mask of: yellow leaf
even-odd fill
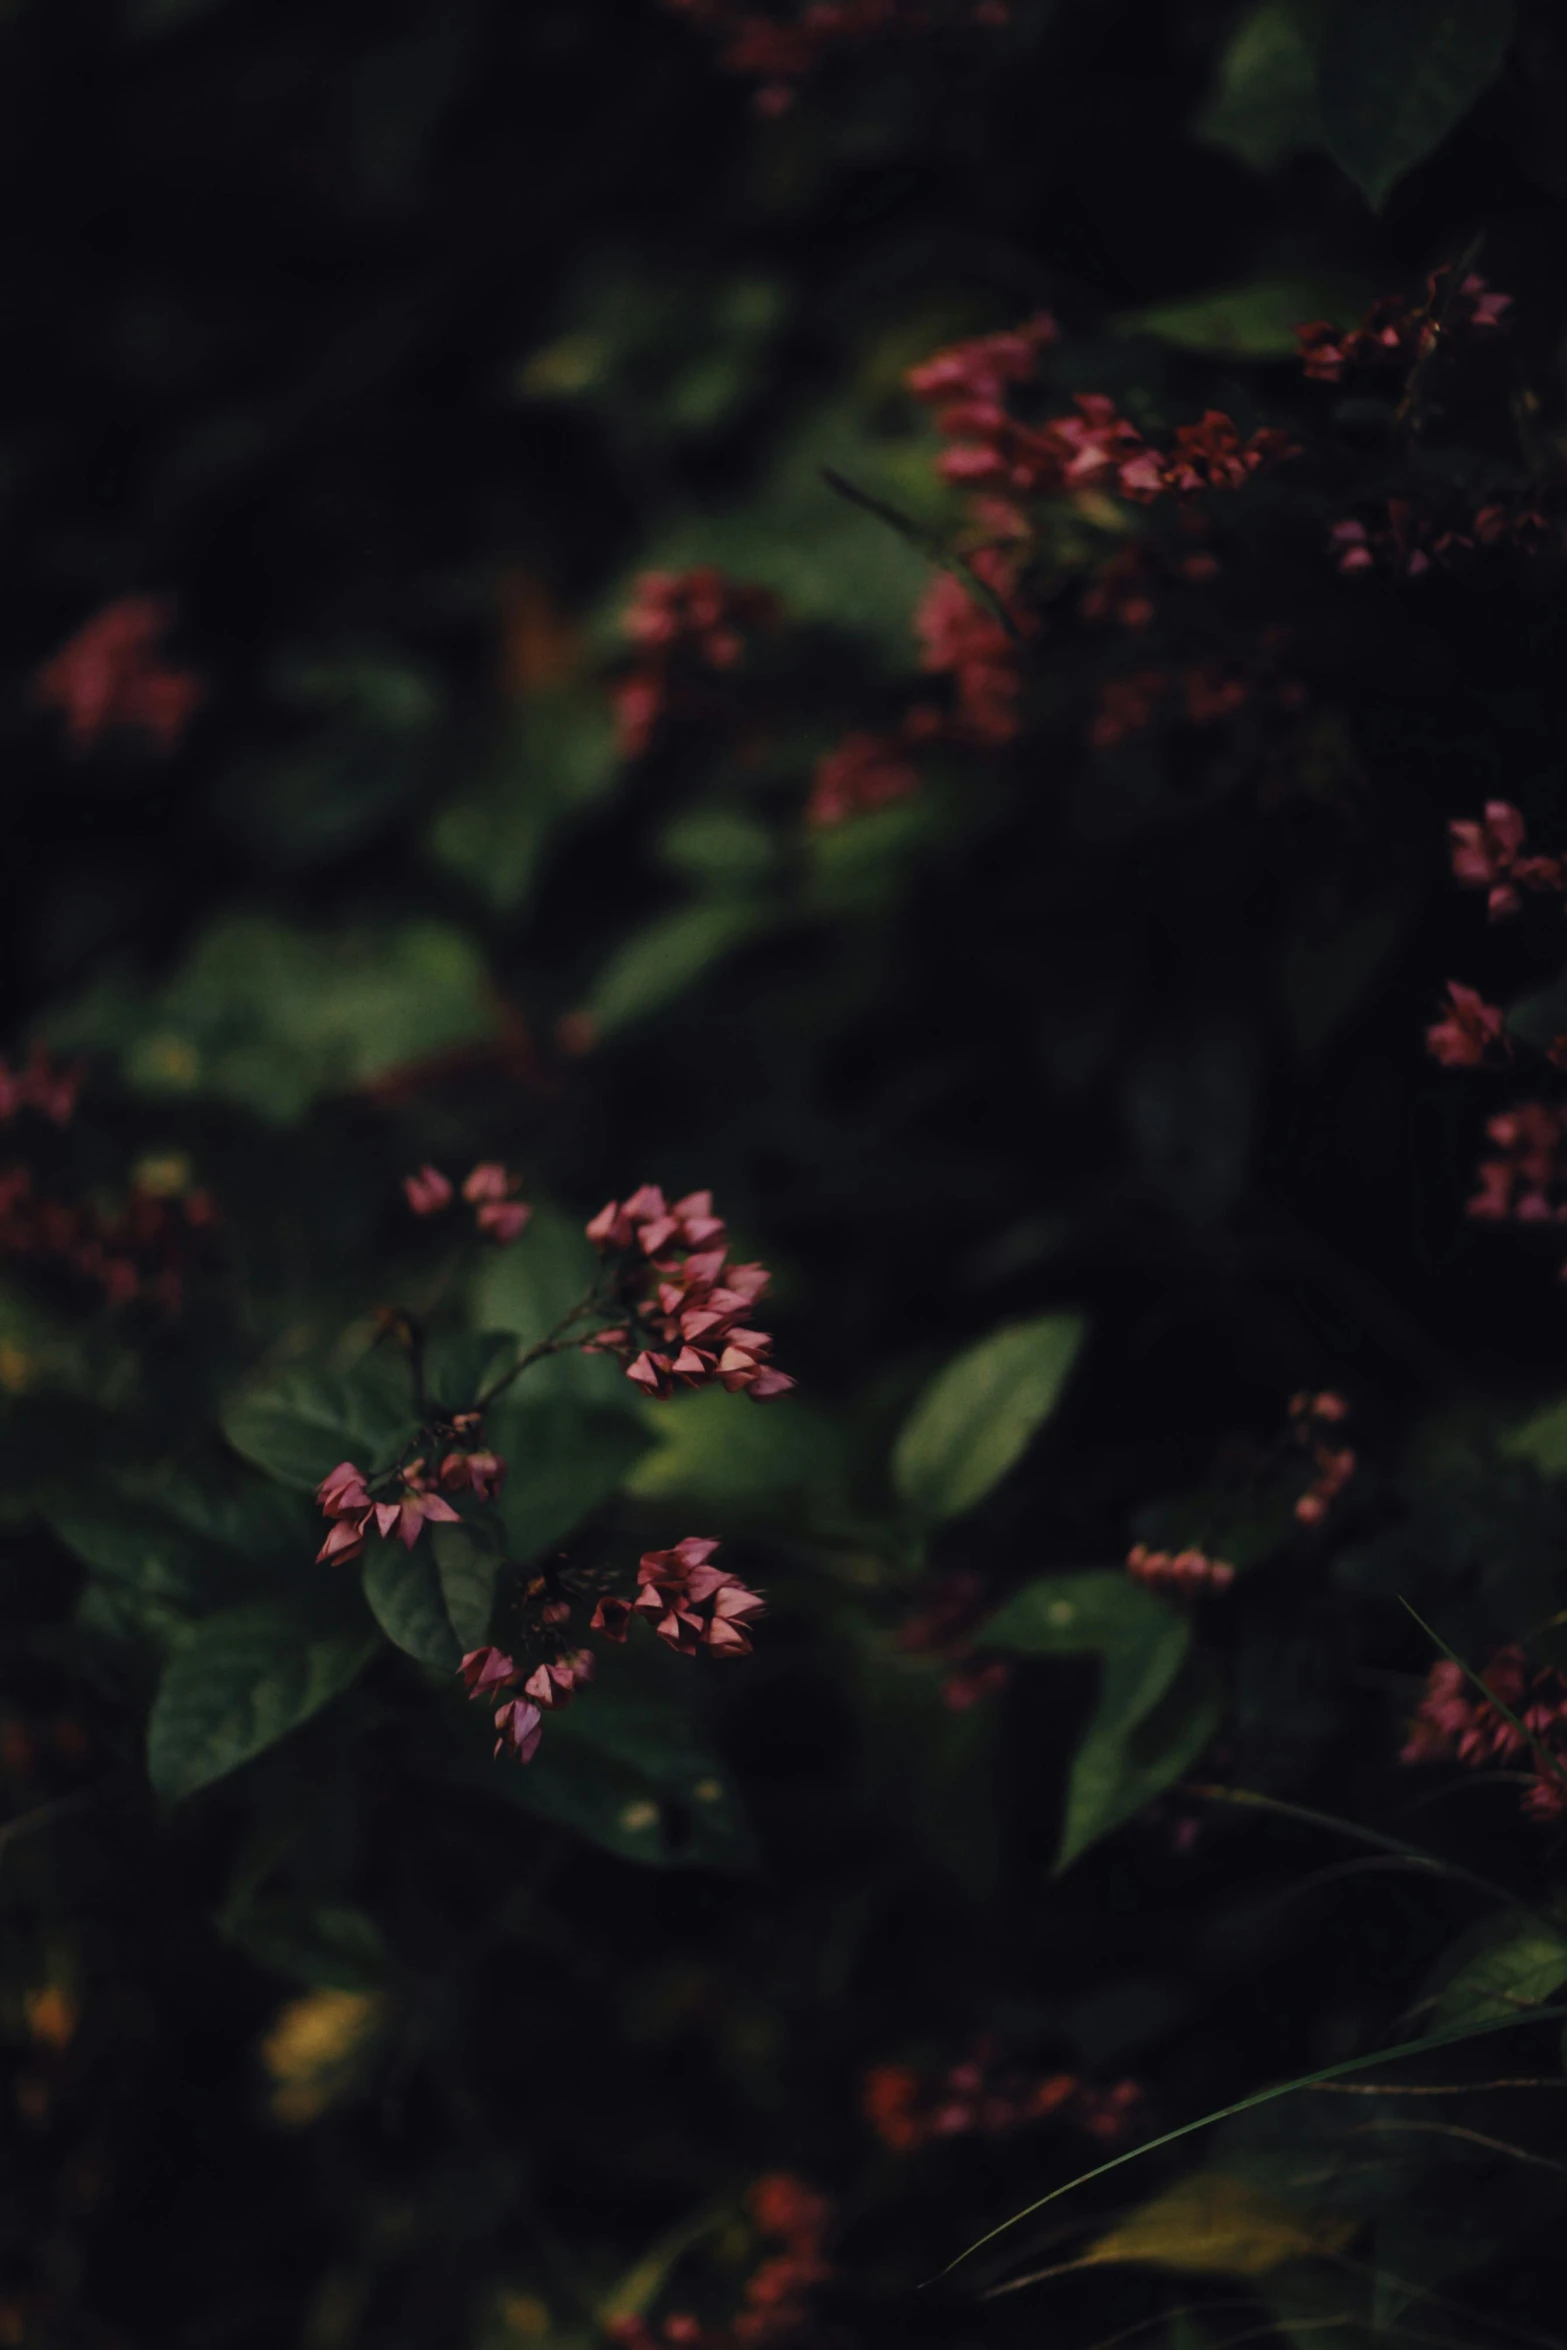
[[[1076,2265],[1147,2264],[1182,2271],[1258,2277],[1286,2263],[1340,2250],[1355,2233],[1355,2221],[1327,2220],[1295,2210],[1245,2182],[1218,2172],[1199,2172],[1181,2180],[1091,2245]]]
[[[298,2126],[314,2120],[356,2086],[385,2016],[386,2002],[381,1994],[338,1989],[316,1989],[286,2004],[260,2046],[261,2060],[274,2085],[270,2103],[274,2118],[287,2126]]]

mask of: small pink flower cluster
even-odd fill
[[[107,1306],[118,1309],[143,1298],[172,1316],[181,1310],[192,1253],[217,1219],[210,1195],[196,1188],[174,1199],[134,1186],[123,1208],[111,1211],[89,1202],[73,1205],[36,1194],[30,1171],[15,1167],[0,1175],[0,1257],[28,1260],[53,1259],[70,1271],[101,1286]]]
[[[1032,2080],[1015,2073],[997,2073],[990,2044],[982,2041],[971,2058],[933,2077],[905,2065],[878,2065],[865,2076],[861,2109],[880,2140],[896,2153],[911,2153],[933,2141],[971,2134],[1000,2135],[1051,2115],[1076,2126],[1106,2145],[1116,2143],[1128,2134],[1139,2113],[1143,2094],[1138,2084],[1128,2079],[1101,2090],[1087,2085],[1076,2075],[1060,2072]]]
[[[22,1110],[32,1109],[61,1127],[70,1123],[74,1115],[85,1073],[81,1060],[58,1068],[52,1065],[46,1047],[34,1046],[24,1067],[15,1071],[0,1057],[0,1122],[8,1122]]]
[[[937,571],[922,594],[914,616],[915,632],[921,643],[920,667],[929,675],[950,674],[956,691],[952,730],[958,738],[996,747],[1015,739],[1021,725],[1017,708],[1023,684],[1017,643],[993,612],[984,607],[961,581],[946,571]],[[972,568],[1011,610],[1015,567],[999,549],[982,549],[973,557]],[[1013,614],[1020,635],[1033,632],[1031,615]]]
[[[726,42],[721,61],[725,70],[757,80],[755,103],[760,112],[773,116],[788,110],[800,86],[830,52],[887,31],[930,30],[943,14],[957,14],[980,26],[998,27],[1010,22],[1009,0],[954,0],[943,12],[924,0],[810,0],[794,18],[767,14],[741,0],[666,0],[666,4],[720,35]]]
[[[640,757],[649,747],[663,718],[692,704],[681,683],[691,670],[728,671],[741,662],[749,633],[776,625],[780,614],[776,597],[767,588],[730,581],[716,567],[704,566],[682,573],[651,571],[639,575],[623,625],[641,659],[614,691],[622,752],[628,758]]]
[[[1348,367],[1392,365],[1407,369],[1434,349],[1439,339],[1459,331],[1484,331],[1497,329],[1514,300],[1510,295],[1491,291],[1482,277],[1469,272],[1453,287],[1451,269],[1441,269],[1429,277],[1424,298],[1413,303],[1395,295],[1379,300],[1356,327],[1340,328],[1319,320],[1295,328],[1304,372],[1310,379],[1338,383]]]
[[[1522,854],[1527,830],[1521,813],[1510,802],[1488,800],[1481,820],[1453,820],[1448,827],[1452,850],[1452,873],[1461,886],[1486,889],[1488,914],[1492,920],[1516,914],[1522,907],[1520,889],[1561,894],[1567,885],[1561,857]]]
[[[33,696],[41,706],[61,711],[73,749],[86,752],[109,732],[142,733],[165,755],[174,750],[204,694],[196,675],[166,665],[157,650],[172,621],[169,604],[156,598],[130,597],[110,604],[71,638],[38,673]]]
[[[677,1386],[699,1387],[713,1382],[762,1402],[787,1392],[796,1382],[767,1363],[772,1334],[741,1325],[769,1284],[770,1276],[760,1264],[734,1264],[727,1259],[724,1222],[714,1215],[711,1191],[694,1192],[669,1205],[660,1187],[645,1184],[624,1202],[611,1201],[586,1227],[588,1237],[604,1252],[621,1252],[617,1311],[627,1315],[623,1325],[601,1330],[584,1343],[587,1350],[613,1352],[626,1363],[626,1376],[649,1395],[666,1396]]]
[[[599,1600],[589,1626],[615,1643],[624,1642],[632,1616],[640,1615],[652,1623],[656,1636],[679,1654],[746,1655],[752,1651],[747,1626],[764,1611],[764,1600],[737,1576],[710,1563],[720,1544],[712,1539],[686,1538],[671,1549],[645,1553],[639,1563],[635,1599],[606,1595]]]
[[[1482,548],[1509,546],[1520,553],[1535,554],[1561,543],[1561,531],[1533,504],[1509,507],[1493,502],[1444,526],[1433,511],[1410,498],[1389,498],[1385,522],[1370,524],[1352,516],[1332,526],[1327,540],[1339,571],[1350,574],[1386,567],[1412,579],[1461,561]]]
[[[424,1475],[425,1461],[420,1457],[400,1468],[391,1498],[375,1500],[363,1472],[349,1460],[339,1463],[316,1488],[316,1498],[324,1516],[333,1522],[315,1563],[348,1562],[361,1556],[371,1527],[383,1541],[395,1537],[411,1550],[427,1523],[459,1523],[459,1514]],[[477,1489],[486,1500],[498,1488],[505,1466],[492,1454],[471,1456],[453,1453],[443,1463],[438,1481],[457,1491],[472,1481],[470,1463],[476,1460],[484,1464]]]
[[[1536,1223],[1567,1220],[1567,1206],[1552,1198],[1567,1176],[1567,1115],[1560,1107],[1533,1101],[1487,1119],[1486,1133],[1501,1155],[1483,1159],[1478,1167],[1479,1189],[1467,1204],[1466,1213],[1474,1219]]]
[[[531,1219],[532,1207],[513,1196],[520,1186],[521,1178],[508,1172],[501,1162],[481,1162],[474,1167],[462,1184],[461,1197],[474,1207],[477,1230],[505,1246],[517,1237]],[[408,1205],[417,1216],[428,1217],[443,1211],[456,1196],[451,1180],[428,1163],[402,1180]]]
[[[1009,1683],[1011,1666],[1001,1658],[981,1659],[974,1655],[969,1637],[994,1606],[985,1578],[973,1569],[958,1569],[933,1579],[924,1607],[899,1628],[895,1636],[896,1647],[907,1653],[937,1657],[948,1668],[941,1686],[942,1701],[950,1711],[963,1712]]]
[[[500,1649],[487,1644],[463,1656],[459,1670],[471,1700],[486,1700],[509,1690],[494,1715],[497,1738],[495,1757],[508,1752],[524,1765],[533,1759],[542,1738],[543,1713],[564,1707],[593,1676],[595,1659],[586,1648],[562,1654],[526,1672]]]
[[[1511,1056],[1502,1008],[1487,1004],[1476,990],[1456,981],[1448,982],[1448,1004],[1443,1017],[1426,1029],[1427,1050],[1445,1067],[1474,1067],[1505,1060]]]
[[[825,829],[910,796],[918,789],[918,774],[898,736],[856,730],[818,761],[806,810],[806,824],[813,829]]]
[[[656,2326],[640,2314],[611,2320],[605,2330],[620,2350],[781,2350],[785,2343],[818,2339],[810,2298],[834,2273],[823,2251],[833,2211],[825,2198],[792,2174],[776,2172],[757,2181],[747,2198],[750,2218],[760,2234],[781,2247],[760,2260],[742,2289],[741,2307],[726,2325],[705,2325],[691,2312],[672,2311]]]
[[[1430,1669],[1426,1692],[1414,1714],[1400,1759],[1408,1765],[1454,1759],[1472,1768],[1532,1765],[1533,1774],[1524,1796],[1524,1809],[1535,1817],[1554,1819],[1567,1815],[1567,1676],[1553,1668],[1532,1674],[1523,1648],[1515,1645],[1501,1649],[1479,1677],[1497,1704],[1480,1695],[1462,1665],[1444,1658]],[[1543,1767],[1529,1736],[1562,1765],[1560,1772]],[[1525,1726],[1527,1737],[1506,1718],[1502,1706]]]
[[[1244,438],[1232,419],[1219,410],[1208,410],[1197,423],[1177,428],[1167,449],[1157,448],[1103,394],[1077,394],[1073,413],[1032,425],[1014,416],[1006,405],[1009,388],[1035,378],[1039,353],[1057,338],[1055,321],[1043,313],[1016,330],[951,347],[911,370],[906,380],[915,397],[937,406],[936,426],[952,444],[937,462],[943,479],[988,495],[993,502],[980,510],[986,520],[1012,535],[1027,536],[1030,528],[1016,501],[1093,490],[1118,494],[1136,503],[1241,487],[1259,472],[1296,453],[1286,433],[1267,427]]]
[[[1288,1408],[1291,1433],[1297,1443],[1310,1453],[1313,1466],[1313,1481],[1294,1505],[1294,1515],[1302,1525],[1319,1524],[1354,1472],[1357,1458],[1353,1450],[1333,1442],[1326,1431],[1343,1423],[1350,1414],[1345,1398],[1333,1391],[1301,1392],[1292,1397]]]
[[[1160,1595],[1188,1598],[1207,1592],[1223,1592],[1234,1582],[1235,1570],[1232,1564],[1190,1547],[1174,1553],[1152,1549],[1140,1542],[1128,1554],[1125,1567],[1132,1577]]]

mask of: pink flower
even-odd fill
[[[445,1208],[453,1198],[453,1187],[449,1179],[433,1166],[427,1164],[403,1178],[403,1186],[409,1206],[413,1213],[422,1217],[434,1214]]]
[[[1480,1066],[1488,1056],[1506,1057],[1505,1015],[1499,1008],[1487,1005],[1476,991],[1454,980],[1448,983],[1449,1006],[1444,1018],[1428,1027],[1426,1034],[1427,1049],[1440,1064],[1451,1067]]]
[[[764,1600],[734,1575],[709,1563],[719,1546],[713,1539],[687,1538],[672,1549],[645,1554],[639,1563],[637,1596],[631,1603],[602,1601],[590,1628],[604,1630],[610,1638],[623,1639],[629,1614],[641,1614],[651,1622],[658,1637],[679,1653],[694,1654],[704,1647],[716,1654],[742,1655],[750,1652],[749,1623],[764,1611]]]
[[[156,651],[171,622],[170,608],[163,600],[146,597],[128,597],[111,604],[86,624],[37,675],[35,700],[64,714],[73,748],[84,752],[111,731],[142,732],[165,755],[173,751],[204,694],[195,674],[168,667]]]
[[[1178,1597],[1192,1597],[1204,1592],[1224,1592],[1234,1581],[1235,1569],[1230,1563],[1190,1547],[1173,1554],[1139,1543],[1127,1554],[1127,1573],[1156,1592]]]
[[[506,1463],[495,1453],[487,1451],[465,1452],[453,1451],[445,1455],[440,1465],[437,1481],[445,1492],[457,1492],[470,1488],[481,1502],[489,1503],[498,1496],[506,1476]]]
[[[1014,641],[993,615],[976,601],[964,584],[943,570],[935,574],[916,608],[914,626],[922,644],[921,667],[928,673],[949,673],[954,681],[957,721],[974,741],[998,746],[1014,739],[1021,725],[1017,708],[1023,685]],[[983,552],[974,559],[975,572],[1003,595],[1009,594],[1013,583],[1005,559],[993,552]]]
[[[542,1709],[549,1710],[565,1705],[594,1675],[595,1661],[591,1651],[580,1649],[574,1652],[540,1664],[523,1684],[524,1695]]]
[[[532,1206],[519,1201],[484,1202],[478,1209],[476,1217],[477,1228],[503,1246],[514,1240],[526,1226],[533,1214]]]
[[[587,1224],[588,1235],[600,1249],[639,1253],[617,1273],[619,1321],[582,1341],[585,1350],[617,1353],[625,1365],[627,1378],[651,1397],[666,1397],[679,1385],[700,1386],[716,1381],[759,1402],[786,1392],[795,1382],[764,1361],[772,1343],[770,1333],[738,1326],[769,1282],[765,1267],[727,1262],[723,1221],[714,1214],[710,1191],[695,1191],[669,1204],[659,1186],[645,1185],[624,1202],[611,1201]]]
[[[459,1670],[468,1694],[473,1699],[484,1698],[515,1680],[519,1671],[512,1658],[492,1645],[485,1645],[463,1655]]]
[[[513,1186],[513,1181],[503,1164],[496,1162],[483,1162],[474,1167],[462,1184],[462,1195],[470,1204],[504,1200]]]
[[[1521,855],[1526,831],[1521,813],[1508,802],[1494,800],[1486,803],[1481,820],[1455,820],[1449,824],[1454,878],[1463,886],[1486,888],[1488,895],[1488,912],[1493,920],[1520,911],[1519,885],[1535,890],[1561,892],[1564,883],[1561,861],[1553,857]]]
[[[856,730],[817,763],[805,819],[813,829],[824,829],[912,795],[918,789],[918,774],[896,737]]]
[[[537,1751],[542,1736],[543,1716],[536,1705],[521,1698],[504,1703],[493,1717],[498,1734],[494,1753],[497,1758],[504,1752],[510,1752],[522,1765],[530,1762]]]

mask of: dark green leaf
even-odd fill
[[[1318,92],[1323,132],[1329,150],[1377,210],[1400,179],[1442,142],[1499,73],[1512,39],[1515,16],[1513,0],[1341,0],[1326,32]]]
[[[373,1919],[357,1907],[341,1902],[318,1902],[299,1897],[275,1896],[254,1901],[223,1917],[223,1931],[260,1964],[307,1984],[353,1990],[375,1988],[385,1979],[387,1961],[383,1938]]]
[[[446,1524],[431,1528],[426,1539],[430,1540],[444,1610],[463,1654],[484,1643],[488,1636],[494,1605],[498,1560],[495,1536],[487,1526]]]
[[[365,1597],[378,1623],[394,1644],[423,1664],[442,1672],[455,1672],[464,1651],[446,1608],[443,1585],[427,1536],[422,1536],[410,1550],[398,1540],[371,1540],[363,1563],[362,1580]]]
[[[274,1598],[234,1608],[202,1621],[165,1667],[149,1724],[148,1763],[154,1789],[167,1800],[185,1798],[273,1745],[349,1686],[378,1645],[373,1629],[344,1623],[325,1628],[319,1611],[296,1602]]]
[[[534,1402],[522,1401],[495,1410],[486,1434],[507,1461],[508,1471],[498,1510],[512,1556],[525,1562],[564,1540],[593,1512],[620,1490],[631,1468],[650,1445],[651,1435],[632,1413],[578,1404],[563,1397]]]
[[[893,1483],[899,1498],[913,1516],[932,1524],[961,1515],[982,1500],[1019,1461],[1036,1432],[1053,1410],[1083,1341],[1086,1325],[1074,1315],[1052,1315],[999,1329],[952,1361],[927,1387],[901,1431],[893,1455]]]
[[[1188,1618],[1119,1570],[1046,1577],[1024,1589],[980,1631],[978,1644],[1028,1655],[1098,1655],[1104,1662],[1098,1707],[1072,1761],[1058,1867],[1063,1870],[1096,1840],[1131,1818],[1188,1767],[1217,1726],[1217,1698],[1211,1665],[1191,1657]]]
[[[1444,2030],[1524,2016],[1529,2009],[1545,2004],[1567,1980],[1567,1936],[1530,1914],[1502,1920],[1492,1928],[1486,1946],[1462,1962],[1441,1991],[1433,2017],[1433,2029]]]
[[[258,1383],[231,1401],[220,1417],[223,1432],[235,1450],[284,1484],[309,1491],[345,1458],[369,1472],[387,1465],[416,1426],[407,1366],[376,1356],[346,1376],[298,1371]]]
[[[1232,31],[1220,59],[1216,89],[1192,126],[1199,140],[1233,154],[1257,170],[1270,170],[1291,156],[1318,147],[1321,138],[1316,95],[1323,0],[1257,0]]]

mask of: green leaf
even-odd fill
[[[387,1956],[381,1932],[370,1915],[348,1903],[312,1901],[303,1897],[276,1896],[259,1899],[224,1914],[222,1931],[260,1964],[309,1985],[352,1990],[374,1989],[386,1979]]]
[[[534,1217],[520,1243],[507,1249],[485,1252],[474,1270],[468,1302],[471,1319],[486,1332],[505,1331],[519,1353],[543,1340],[595,1285],[601,1270],[599,1257],[585,1235],[581,1218],[569,1218],[549,1202],[536,1202]],[[611,1357],[569,1350],[534,1363],[511,1392],[511,1399],[532,1402],[543,1396],[565,1395],[623,1410],[630,1390],[622,1369]]]
[[[373,1356],[347,1375],[295,1372],[260,1381],[231,1401],[220,1414],[223,1433],[236,1451],[283,1484],[309,1492],[339,1463],[348,1458],[368,1472],[385,1465],[415,1430],[411,1385],[406,1366]]]
[[[977,1645],[1028,1655],[1098,1655],[1104,1662],[1098,1706],[1071,1764],[1057,1871],[1063,1870],[1094,1843],[1140,1811],[1188,1768],[1217,1726],[1218,1704],[1215,1673],[1208,1659],[1190,1654],[1191,1626],[1184,1614],[1117,1569],[1045,1577],[1020,1591],[977,1635]]]
[[[692,988],[736,948],[761,934],[775,919],[769,906],[748,895],[699,900],[659,917],[627,938],[597,977],[583,1008],[599,1034],[609,1036],[659,1011]]]
[[[899,1434],[893,1457],[893,1483],[899,1499],[914,1516],[932,1524],[959,1516],[979,1503],[1019,1461],[1036,1432],[1053,1410],[1085,1336],[1086,1324],[1074,1315],[1053,1315],[999,1329],[952,1361],[928,1386]]]
[[[437,861],[461,879],[488,906],[498,912],[515,912],[532,898],[552,846],[576,816],[611,792],[622,769],[611,714],[604,696],[567,690],[530,696],[489,771],[439,810],[430,828],[430,847]]]
[[[51,1025],[51,1038],[63,1049],[117,1053],[127,1082],[142,1094],[216,1098],[238,1104],[274,1124],[294,1124],[323,1096],[362,1088],[395,1069],[495,1035],[496,1019],[478,949],[460,930],[430,922],[336,931],[312,931],[260,916],[230,916],[206,931],[176,974],[159,988],[140,989],[123,978],[105,982]]]
[[[1205,354],[1256,359],[1289,358],[1298,354],[1296,327],[1319,318],[1348,325],[1365,312],[1373,290],[1361,281],[1316,277],[1288,277],[1258,281],[1120,315],[1114,323],[1118,333],[1144,335],[1178,348]]]
[[[1523,1915],[1499,1922],[1487,1946],[1463,1962],[1442,1989],[1434,2014],[1433,2028],[1440,2031],[1525,2016],[1530,2009],[1544,2005],[1567,1980],[1567,1937],[1535,1916]]]
[[[1555,1480],[1567,1475],[1567,1398],[1544,1407],[1498,1440],[1498,1450],[1506,1458],[1523,1460],[1531,1465],[1541,1477]]]
[[[1327,29],[1317,92],[1324,136],[1329,151],[1378,211],[1397,182],[1441,143],[1500,72],[1514,33],[1514,0],[1341,0]]]
[[[464,1651],[447,1611],[442,1579],[427,1538],[423,1537],[409,1550],[399,1540],[371,1541],[361,1573],[365,1598],[382,1630],[403,1651],[436,1671],[455,1672]]]
[[[755,1865],[754,1840],[735,1789],[706,1735],[697,1710],[704,1693],[687,1659],[676,1659],[650,1640],[632,1640],[625,1649],[599,1652],[595,1683],[567,1708],[546,1718],[543,1741],[533,1763],[519,1768],[503,1759],[488,1767],[492,1789],[621,1857],[649,1865],[744,1870]]]
[[[559,1543],[622,1488],[630,1471],[650,1445],[651,1437],[633,1410],[593,1407],[559,1397],[520,1402],[493,1412],[486,1435],[506,1459],[508,1471],[497,1509],[511,1554],[523,1563]]]
[[[227,1610],[200,1623],[167,1663],[151,1713],[148,1737],[148,1771],[157,1794],[171,1801],[187,1797],[275,1744],[349,1686],[374,1652],[378,1637],[366,1626],[324,1625],[319,1611],[296,1602],[270,1598]]]
[[[1241,17],[1222,54],[1215,91],[1192,126],[1198,140],[1233,154],[1258,171],[1270,170],[1294,155],[1319,147],[1321,137],[1316,98],[1322,7],[1311,0],[1260,0]]]
[[[489,1635],[499,1560],[495,1542],[488,1527],[444,1524],[430,1528],[429,1537],[445,1613],[463,1654],[484,1643]]]
[[[625,1488],[641,1500],[683,1499],[715,1504],[731,1514],[754,1502],[774,1506],[780,1496],[802,1491],[821,1492],[834,1486],[841,1476],[845,1450],[843,1429],[829,1415],[801,1402],[797,1396],[759,1405],[711,1387],[700,1392],[642,1405],[640,1415],[652,1447],[630,1472]]]

